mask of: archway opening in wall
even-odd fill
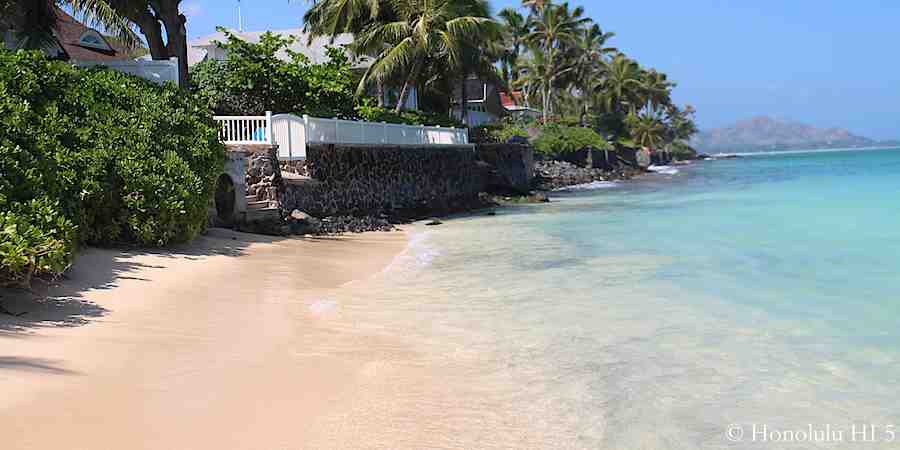
[[[215,200],[215,206],[218,219],[225,224],[232,224],[234,217],[236,200],[236,196],[234,184],[230,176],[226,174],[221,174],[216,183]]]

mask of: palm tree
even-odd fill
[[[651,70],[642,72],[641,77],[642,98],[645,104],[651,109],[655,110],[661,107],[671,105],[671,90],[675,87],[675,83],[668,81],[667,75],[652,69]]]
[[[362,94],[370,83],[383,81],[402,76],[403,85],[395,112],[400,113],[404,108],[411,89],[417,82],[427,58],[434,57],[448,62],[452,68],[461,60],[461,49],[468,36],[483,34],[496,24],[490,17],[467,14],[460,1],[444,0],[392,0],[391,5],[398,19],[391,22],[373,24],[358,35],[354,45],[358,52],[365,54],[377,54],[376,60],[367,70],[359,84],[358,94]]]
[[[533,46],[535,51],[543,53],[543,66],[545,70],[541,75],[543,79],[541,83],[542,87],[543,117],[545,123],[553,111],[553,95],[560,77],[573,70],[573,66],[566,63],[563,57],[566,47],[572,45],[577,41],[579,30],[591,20],[582,16],[584,11],[582,7],[577,7],[570,11],[568,3],[554,5],[548,2],[534,12],[530,22],[532,31],[525,39]]]
[[[666,133],[666,127],[658,115],[649,112],[645,112],[640,114],[630,114],[626,120],[631,135],[635,142],[642,147],[652,150],[660,144],[664,138]]]
[[[516,69],[517,65],[525,44],[525,40],[530,31],[527,20],[517,11],[511,8],[505,8],[499,12],[498,17],[503,30],[503,35],[505,50],[501,57],[503,76],[503,80],[505,84],[510,85],[519,78]]]
[[[395,21],[397,18],[388,1],[384,0],[321,0],[314,3],[303,17],[304,25],[304,32],[308,33],[309,42],[320,36],[327,36],[334,40],[339,34],[350,33],[357,37],[365,30],[376,25]],[[376,85],[378,107],[385,107],[385,84],[383,80],[377,80]],[[349,49],[356,57],[363,56],[375,58],[382,49],[375,49],[366,55],[351,45]]]
[[[603,99],[603,106],[607,112],[616,115],[624,115],[625,111],[635,112],[642,106],[641,97],[643,87],[640,66],[634,61],[624,55],[620,54],[615,56],[608,66],[605,79],[597,88]]]
[[[587,115],[591,105],[595,103],[594,93],[605,77],[608,67],[607,55],[618,52],[616,48],[606,47],[606,42],[613,37],[615,33],[604,33],[596,23],[588,27],[584,28],[580,31],[577,41],[569,50],[570,56],[574,62],[574,69],[571,73],[571,85],[577,92],[572,92],[572,97],[577,99],[580,122],[582,126],[586,126]]]
[[[392,16],[389,3],[384,0],[321,0],[314,3],[304,15],[304,32],[310,33],[309,39],[319,36],[329,36],[333,38],[343,33],[357,34],[374,23],[388,21],[388,17]]]

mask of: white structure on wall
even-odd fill
[[[238,145],[263,145],[274,144],[278,145],[279,158],[283,160],[301,160],[306,158],[307,144],[358,144],[436,146],[451,145],[468,145],[468,131],[464,129],[440,127],[419,126],[319,118],[286,114],[273,115],[269,113],[265,116],[216,116],[215,120],[220,124],[220,137],[224,143]]]
[[[91,61],[77,62],[76,65],[83,67],[103,66],[121,72],[137,76],[149,80],[158,84],[163,84],[170,81],[180,86],[181,82],[179,78],[178,62],[178,58],[174,57],[168,60],[155,60],[145,59],[126,61]]]

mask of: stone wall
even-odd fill
[[[444,147],[369,145],[310,145],[307,150],[307,167],[311,179],[285,178],[281,207],[286,216],[296,209],[316,217],[345,216],[381,216],[397,220],[468,209],[479,202],[479,193],[485,191],[488,185],[490,168],[478,159],[472,146],[448,146]]]
[[[491,166],[490,180],[489,182],[491,191],[504,192],[527,193],[531,188],[534,175],[534,153],[531,145],[515,144],[480,144],[476,146],[477,158]]]
[[[617,157],[616,151],[612,150],[608,151],[587,148],[574,152],[569,152],[559,156],[559,160],[574,164],[581,168],[609,170],[615,170],[621,167],[622,163]]]

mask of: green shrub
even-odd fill
[[[473,128],[470,132],[472,143],[504,143],[508,142],[512,139],[517,138],[528,139],[529,135],[528,130],[523,126],[516,123],[504,121],[499,123],[483,125]]]
[[[356,117],[358,119],[371,122],[382,122],[396,124],[437,126],[462,128],[463,124],[457,120],[444,114],[437,114],[420,111],[404,111],[398,114],[394,110],[377,106],[371,99],[364,99],[355,107]]]
[[[321,64],[311,64],[307,57],[298,53],[292,53],[289,48],[296,38],[266,33],[261,36],[259,43],[249,43],[226,31],[227,42],[219,43],[228,55],[225,61],[207,60],[195,66],[191,74],[193,90],[205,98],[210,108],[220,115],[261,115],[268,111],[280,113],[306,114],[317,117],[354,119],[354,95],[356,84],[349,59],[340,48],[327,48],[328,62]],[[286,52],[292,57],[290,61],[281,60],[278,55]]]
[[[685,142],[684,141],[676,140],[671,145],[668,150],[673,154],[674,158],[680,160],[693,159],[697,157],[698,153],[695,149]]]
[[[216,126],[204,102],[170,84],[163,87],[120,73],[103,69],[82,70],[60,62],[54,62],[37,53],[0,51],[0,211],[4,212],[0,262],[0,282],[27,277],[27,273],[56,273],[69,262],[73,250],[80,241],[95,245],[132,244],[158,246],[192,239],[205,228],[207,205],[224,162],[224,148],[218,139]],[[21,250],[26,242],[35,247],[27,251]]]
[[[539,135],[533,142],[534,147],[536,151],[548,156],[553,156],[576,151],[588,148],[599,150],[612,150],[613,148],[605,139],[592,129],[580,127],[570,127],[552,124],[543,127]]]
[[[27,287],[34,273],[59,273],[65,270],[71,260],[77,238],[74,226],[70,220],[64,216],[58,202],[47,198],[43,198],[16,204],[9,210],[0,211],[0,284],[10,283]]]

